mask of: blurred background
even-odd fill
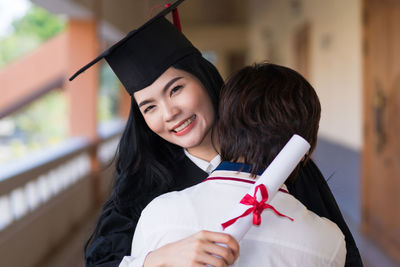
[[[29,267],[56,266],[83,266],[83,246],[92,230],[101,205],[108,196],[111,186],[115,151],[129,110],[130,98],[105,62],[90,69],[72,83],[67,80],[77,69],[94,58],[102,51],[148,20],[154,7],[153,15],[168,1],[158,0],[0,0],[0,256],[3,266]],[[244,65],[265,60],[294,68],[304,75],[316,89],[321,101],[322,111],[318,145],[313,157],[323,173],[357,242],[365,266],[400,266],[400,121],[400,0],[186,0],[179,8],[183,32],[219,70],[224,78]]]

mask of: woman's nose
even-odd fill
[[[168,122],[174,120],[177,115],[179,114],[180,110],[177,106],[172,103],[165,103],[163,112],[164,120]]]

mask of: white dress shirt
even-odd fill
[[[199,158],[190,154],[185,148],[184,151],[184,152],[187,157],[197,166],[205,172],[209,174],[221,163],[221,158],[219,154],[216,156],[209,162],[205,160]]]
[[[254,181],[246,171],[238,172],[240,164],[223,162],[208,178],[215,178],[178,192],[171,192],[160,196],[155,199],[144,209],[137,225],[132,244],[132,254],[123,258],[120,267],[141,267],[147,254],[153,250],[169,243],[183,239],[201,230],[220,231],[222,222],[229,220],[230,213],[249,189]],[[261,215],[261,225],[252,227],[240,243],[240,256],[233,266],[253,267],[276,266],[344,266],[346,253],[344,237],[337,225],[327,219],[318,216],[309,210],[289,193],[278,192],[269,204],[273,205],[281,213],[294,219],[294,221],[278,216],[269,209],[264,211]],[[219,177],[224,178],[228,180],[220,180]]]

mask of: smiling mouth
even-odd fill
[[[188,119],[181,124],[177,127],[172,130],[173,132],[177,133],[183,130],[191,124],[196,119],[196,115],[194,115]]]

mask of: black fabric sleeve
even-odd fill
[[[131,242],[138,218],[131,218],[122,214],[112,205],[105,210],[103,214],[104,215],[99,222],[99,230],[98,234],[88,248],[86,256],[86,267],[115,267],[119,265],[123,257],[130,254],[131,250]]]
[[[325,217],[338,225],[345,237],[347,254],[346,255],[346,261],[345,266],[353,267],[363,266],[362,261],[357,246],[351,233],[344,219],[333,195],[327,183],[319,169],[311,159],[300,170],[299,175],[293,184],[287,184],[289,192],[309,209],[321,217]]]

